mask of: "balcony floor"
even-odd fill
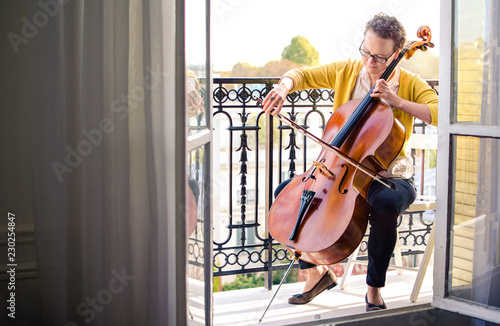
[[[285,325],[307,323],[320,324],[322,320],[326,321],[333,319],[337,320],[358,315],[365,313],[364,297],[366,292],[365,275],[351,276],[345,290],[341,290],[338,286],[321,294],[311,302],[305,305],[294,306],[287,303],[288,297],[301,291],[304,283],[284,284],[277,295],[261,323],[258,322],[278,286],[273,286],[273,291],[267,291],[263,288],[247,289],[214,293],[214,325],[220,326],[225,325]],[[432,299],[432,267],[429,265],[417,302],[413,304],[409,299],[417,273],[406,271],[399,275],[393,270],[387,273],[386,287],[382,289],[382,294],[389,310],[421,305],[430,303]],[[189,321],[188,325],[197,325],[197,318],[196,313],[192,311],[194,319]],[[372,315],[380,312],[371,312]],[[197,300],[191,296],[191,300]]]

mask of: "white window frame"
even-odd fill
[[[500,309],[482,305],[455,297],[447,296],[447,285],[449,269],[450,238],[451,222],[451,186],[453,182],[452,169],[453,158],[451,136],[462,135],[467,136],[500,138],[500,128],[495,126],[456,124],[450,124],[453,101],[452,93],[453,71],[453,57],[454,5],[454,1],[441,0],[441,31],[440,38],[442,42],[440,46],[440,87],[438,141],[437,164],[437,184],[436,193],[441,194],[436,200],[435,242],[434,291],[432,306],[445,310],[496,323],[500,320]]]
[[[213,197],[211,193],[212,189],[211,184],[212,176],[213,154],[213,139],[212,110],[213,104],[211,95],[213,91],[212,82],[212,75],[210,49],[211,0],[204,0],[205,6],[205,34],[206,46],[205,50],[206,64],[206,92],[205,105],[207,109],[205,114],[207,128],[189,136],[186,128],[182,140],[185,145],[184,157],[197,148],[203,148],[206,158],[203,178],[208,181],[203,182],[203,194],[204,198],[202,207],[204,219],[203,240],[204,238],[204,284],[203,286],[204,300],[202,304],[204,312],[204,325],[208,326],[213,325],[213,252],[212,246],[213,240],[213,228],[212,201]],[[182,39],[186,37],[185,32],[186,26],[185,15],[185,11],[186,0],[179,0],[178,4],[181,8],[182,13],[176,17],[180,21],[179,28],[182,29]],[[183,51],[178,54],[182,56],[183,63],[178,73],[184,77],[187,66],[185,48],[186,44],[182,44]],[[180,109],[186,120],[185,109],[185,79],[181,80],[182,91],[179,94],[183,99]],[[182,184],[187,185],[187,174],[185,174],[186,178]],[[183,125],[186,126],[186,121],[183,121]],[[192,323],[188,320],[187,325]]]

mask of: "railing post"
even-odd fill
[[[272,238],[269,232],[268,223],[268,216],[271,205],[273,201],[273,130],[274,132],[273,123],[273,117],[269,113],[266,117],[266,131],[265,129],[266,147],[265,172],[265,230],[267,237],[267,241],[266,245],[267,249],[267,260],[266,265],[267,271],[264,275],[265,281],[265,289],[271,290],[272,286],[272,259],[273,255],[272,246]],[[266,83],[266,93],[268,93],[273,87],[272,83]]]

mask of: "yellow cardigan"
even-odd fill
[[[284,76],[289,77],[293,80],[294,86],[290,92],[307,89],[322,88],[333,89],[335,92],[333,109],[334,111],[342,105],[348,102],[354,89],[358,75],[363,66],[362,62],[358,60],[349,60],[306,68],[298,68],[287,72]],[[406,100],[418,103],[426,104],[429,106],[432,119],[431,124],[437,127],[438,117],[438,97],[435,91],[419,76],[401,68],[399,84],[398,96]],[[410,115],[394,107],[394,116],[404,124],[406,131],[405,142],[399,156],[407,156],[409,152],[409,140],[412,134],[414,118]]]

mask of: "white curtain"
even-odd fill
[[[37,28],[37,34],[18,44],[19,51],[26,51],[29,86],[30,145],[33,208],[39,284],[44,323],[50,325],[170,325],[168,314],[179,305],[167,293],[178,293],[184,280],[175,281],[176,274],[167,256],[173,249],[166,249],[168,237],[177,234],[171,229],[173,216],[168,216],[169,195],[167,166],[172,167],[167,159],[173,148],[167,130],[170,120],[165,91],[169,71],[164,62],[169,56],[161,42],[171,40],[164,28],[173,17],[162,17],[174,1],[110,0],[44,0],[27,2],[26,18]]]

